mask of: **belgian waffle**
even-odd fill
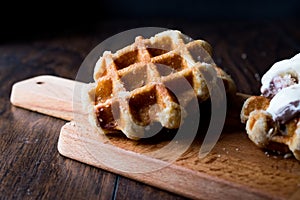
[[[192,41],[180,32],[171,30],[159,33],[148,39],[138,36],[134,43],[114,53],[106,51],[96,64],[94,71],[94,78],[95,82],[90,84],[88,89],[88,108],[90,116],[90,121],[96,128],[104,133],[109,133],[119,131],[123,132],[129,139],[138,139],[143,137],[145,127],[154,121],[158,122],[164,127],[171,129],[178,128],[185,114],[184,108],[195,95],[200,102],[206,101],[209,97],[209,91],[204,74],[216,74],[218,79],[222,79],[225,86],[226,91],[231,94],[235,94],[235,85],[231,78],[221,69],[214,64],[211,58],[212,47],[206,42],[202,40],[196,40]],[[189,90],[180,89],[183,79],[189,82],[193,89],[194,94],[191,94]],[[177,95],[168,89],[170,85],[177,90]],[[183,99],[180,104],[178,98]]]
[[[263,96],[252,96],[246,100],[244,104],[241,112],[241,116],[242,122],[246,123],[246,130],[249,137],[256,145],[262,148],[275,151],[281,153],[288,153],[291,151],[298,160],[300,160],[300,118],[296,117],[283,124],[279,123],[272,118],[271,114],[266,111],[268,108],[270,103],[270,99]]]

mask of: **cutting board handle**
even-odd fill
[[[42,75],[15,83],[12,88],[11,96],[10,100],[13,105],[34,111],[69,121],[73,119],[73,101],[72,99],[75,85],[76,81],[68,79],[47,75]]]

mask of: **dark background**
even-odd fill
[[[102,22],[115,19],[127,19],[138,20],[140,26],[147,26],[148,21],[160,19],[168,19],[183,21],[217,21],[224,20],[228,21],[245,20],[257,21],[268,20],[274,21],[279,20],[300,19],[300,1],[296,0],[254,0],[250,1],[232,0],[227,1],[209,0],[188,0],[176,1],[168,0],[164,1],[160,0],[145,1],[137,0],[119,0],[95,1],[91,0],[69,1],[50,0],[42,1],[17,1],[14,0],[10,1],[5,1],[0,3],[0,17],[1,31],[0,35],[2,40],[15,39],[48,35],[58,34],[66,32],[75,32],[86,31],[101,26]]]

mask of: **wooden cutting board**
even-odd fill
[[[70,121],[61,128],[58,144],[58,150],[63,156],[134,179],[147,184],[194,199],[300,199],[300,162],[292,157],[286,158],[282,155],[268,153],[258,148],[248,139],[243,126],[239,121],[239,112],[242,100],[235,102],[234,107],[229,108],[226,122],[220,138],[210,153],[202,159],[198,156],[202,139],[197,137],[188,150],[173,163],[168,163],[164,157],[154,158],[148,154],[159,149],[168,143],[169,138],[135,141],[129,140],[122,135],[114,135],[104,136],[91,129],[88,123],[86,114],[80,113],[75,115],[80,117],[74,121],[74,107],[80,106],[80,101],[73,99],[74,81],[52,76],[41,76],[16,83],[12,88],[11,101],[14,105]],[[178,145],[185,145],[179,141]],[[130,171],[124,170],[130,168]]]

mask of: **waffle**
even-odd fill
[[[201,103],[209,98],[209,91],[206,81],[205,74],[216,74],[218,79],[222,79],[227,93],[231,94],[235,94],[235,85],[231,78],[221,69],[214,64],[211,58],[212,47],[206,42],[202,40],[198,40],[192,41],[180,32],[171,30],[159,33],[149,39],[138,36],[133,44],[123,48],[114,53],[106,51],[96,64],[94,71],[94,78],[95,82],[90,84],[87,89],[88,99],[87,109],[90,115],[90,121],[97,129],[106,134],[121,131],[130,139],[144,138],[145,130],[152,122],[158,122],[164,127],[170,129],[175,129],[179,127],[182,120],[186,115],[185,108],[195,95]],[[189,83],[193,88],[192,92],[181,87],[184,81]],[[176,96],[169,88],[176,88]]]
[[[262,96],[252,96],[245,101],[240,114],[242,123],[246,123],[246,130],[249,137],[258,147],[276,151],[280,153],[286,153],[291,151],[298,160],[300,160],[300,85],[299,81],[300,75],[300,53],[291,58],[276,62],[271,67],[263,76],[261,80],[262,85],[261,90]]]
[[[243,106],[241,113],[241,118],[243,123],[246,123],[246,131],[249,137],[258,147],[274,151],[285,154],[291,151],[298,160],[300,160],[300,117],[295,117],[287,122],[282,124],[277,121],[273,119],[272,115],[266,111],[270,104],[270,99],[263,96],[252,96],[246,100]]]

